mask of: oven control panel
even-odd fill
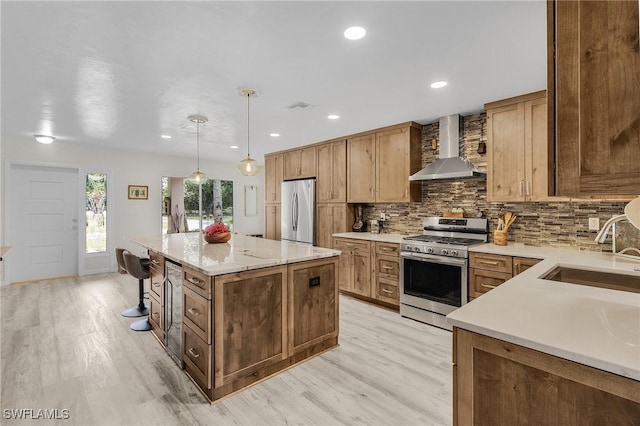
[[[454,249],[446,247],[441,247],[421,244],[401,243],[401,251],[406,252],[417,253],[421,253],[439,256],[455,257],[460,258],[467,258],[467,253],[466,249],[459,249],[461,248]]]

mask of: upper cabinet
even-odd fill
[[[281,185],[284,177],[283,170],[283,160],[284,158],[282,153],[278,154],[271,154],[265,155],[265,202],[270,203],[282,201],[280,197]]]
[[[422,126],[412,122],[406,124],[347,139],[347,201],[351,203],[380,202],[402,202],[419,201],[421,197],[421,183],[417,181],[409,182],[409,176],[421,169],[421,138]]]
[[[487,197],[489,201],[539,201],[549,199],[548,194],[552,189],[549,177],[548,145],[547,140],[547,103],[545,90],[484,105],[487,115],[488,168]]]
[[[640,89],[639,8],[637,0],[629,1],[549,1],[548,20],[549,61],[548,86],[550,97],[556,103],[550,104],[551,146],[556,151],[556,195],[640,195]]]
[[[309,146],[298,149],[283,152],[284,158],[284,180],[316,177],[316,146]]]
[[[317,177],[316,198],[318,202],[346,202],[346,180],[346,140],[341,140],[325,143],[317,146]]]

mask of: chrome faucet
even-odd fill
[[[625,213],[620,215],[614,216],[607,221],[600,230],[596,236],[595,239],[596,242],[601,244],[604,243],[611,227],[615,223],[627,219]]]

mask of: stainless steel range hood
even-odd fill
[[[460,142],[463,126],[463,119],[458,113],[440,118],[439,123],[439,143],[440,153],[439,158],[418,172],[409,177],[410,181],[478,177],[486,176],[486,173],[481,171],[472,163],[459,157]]]

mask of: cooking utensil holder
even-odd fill
[[[493,231],[493,244],[501,246],[505,246],[507,245],[508,235],[507,230],[497,230]]]

